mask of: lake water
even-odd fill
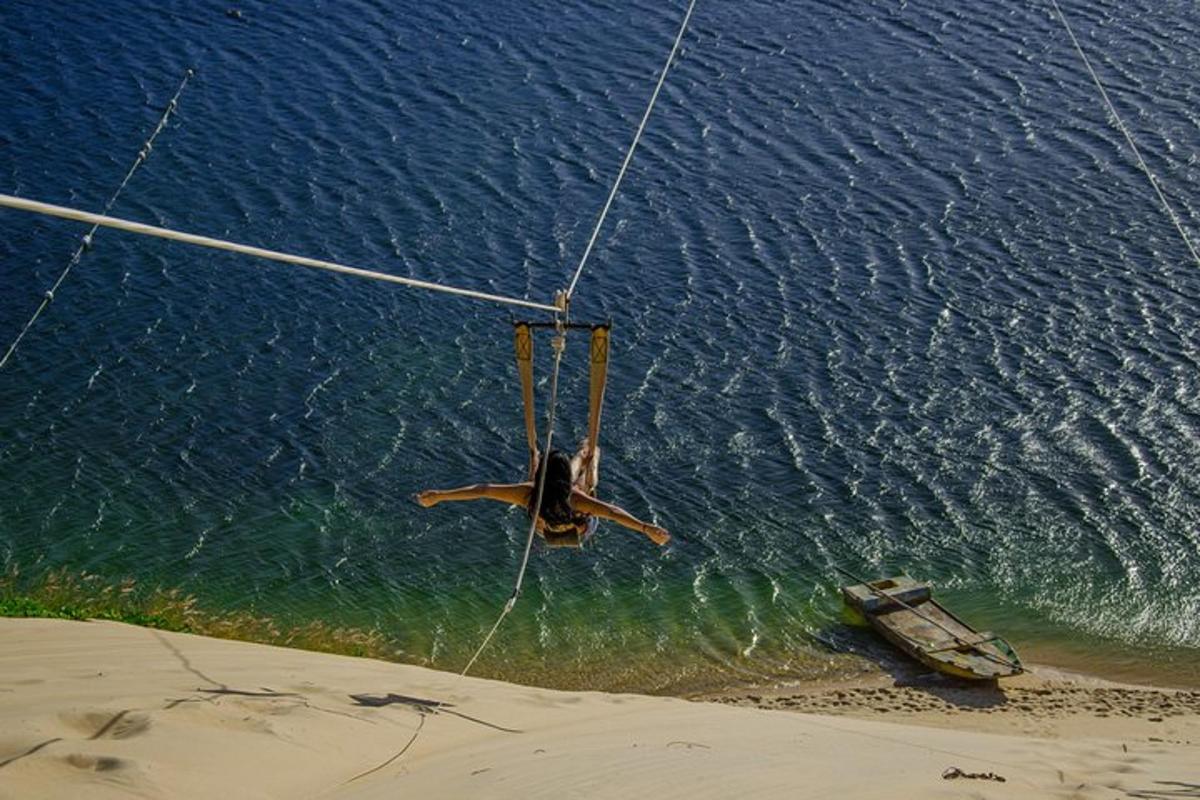
[[[614,323],[600,496],[672,530],[669,549],[607,523],[583,552],[534,548],[523,596],[474,673],[551,685],[669,692],[836,675],[855,668],[821,642],[843,642],[836,566],[871,577],[903,570],[929,580],[966,619],[1008,636],[1026,659],[1122,677],[1200,686],[1200,270],[1161,208],[1047,3],[702,2],[575,297],[573,318]],[[411,499],[421,488],[522,479],[526,458],[508,309],[103,230],[0,376],[0,565],[32,574],[56,568],[183,589],[213,607],[385,631],[403,660],[460,670],[507,599],[525,541],[524,514],[490,502],[421,509]],[[188,66],[198,70],[151,155],[111,211],[119,217],[546,303],[574,270],[685,11],[682,2],[244,3],[240,22],[218,5],[175,2],[49,4],[9,0],[0,6],[0,191],[98,211],[120,181]],[[1189,232],[1197,230],[1200,8],[1191,2],[1067,2],[1063,8]],[[0,210],[0,337],[6,347],[71,256],[82,225]],[[586,428],[587,345],[574,335],[564,362],[557,440],[574,444]],[[537,360],[544,409],[551,350],[543,338]]]

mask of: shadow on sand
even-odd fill
[[[986,709],[1005,705],[1010,701],[1001,686],[995,681],[975,681],[956,678],[935,671],[897,650],[870,629],[849,624],[839,624],[813,637],[833,652],[852,654],[872,663],[891,678],[897,688],[907,688],[927,693],[950,705],[961,708]]]
[[[1154,783],[1161,788],[1126,790],[1127,797],[1140,798],[1147,800],[1174,800],[1178,798],[1200,798],[1200,784],[1187,783],[1174,781],[1158,781]]]
[[[448,714],[498,731],[509,733],[523,733],[519,730],[505,727],[476,718],[453,710],[453,704],[392,693],[384,695],[358,694],[350,695],[357,705],[376,708],[394,705],[406,706],[415,710],[422,715]]]

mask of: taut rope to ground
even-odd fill
[[[550,451],[552,447],[556,409],[558,381],[562,356],[565,349],[566,330],[560,325],[553,342],[555,356],[551,379],[550,398],[548,406],[547,425],[543,455],[540,460],[532,515],[523,555],[513,590],[501,613],[477,650],[459,675],[460,680],[464,677],[484,650],[504,619],[515,605],[522,586],[542,505]]]
[[[81,259],[85,251],[90,249],[99,225],[95,223],[84,237],[64,269],[50,288],[45,292],[39,305],[13,341],[0,361],[0,370],[4,367],[15,351],[21,341],[45,309],[55,299],[55,294],[72,269]],[[178,107],[179,98],[194,74],[194,70],[189,68],[165,109],[156,126],[144,144],[121,182],[103,207],[103,214],[108,213],[138,168],[145,162],[152,150],[154,141],[167,125],[170,117]]]
[[[1146,163],[1131,133],[1116,110],[1089,59],[1082,48],[1057,0],[1050,0],[1070,39],[1088,72],[1110,114],[1129,145],[1141,169],[1149,181],[1162,207],[1179,234],[1196,264],[1200,267],[1200,256],[1177,215],[1161,188],[1159,183]]]
[[[490,643],[501,624],[514,607],[520,592],[530,555],[543,499],[549,452],[552,446],[556,411],[558,381],[562,356],[565,349],[566,326],[562,320],[556,320],[556,334],[552,344],[555,354],[547,416],[545,450],[538,465],[536,491],[530,526],[524,548],[523,557],[512,592],[494,623],[466,665],[458,675],[449,691],[451,694],[455,692],[477,660]],[[402,748],[382,763],[351,778],[347,783],[378,771],[393,763],[414,745],[424,727],[425,713],[421,713],[421,718],[417,728]],[[446,700],[436,700],[428,708],[429,713],[437,713],[448,704]]]

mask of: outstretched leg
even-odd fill
[[[514,327],[514,341],[518,371],[521,383],[524,418],[530,462],[529,472],[530,480],[534,480],[539,459],[537,441],[537,435],[533,380],[533,340],[532,331],[527,323],[516,323]]]

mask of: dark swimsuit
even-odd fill
[[[598,524],[598,518],[581,514],[575,514],[568,522],[554,523],[542,516],[543,526],[541,533],[548,546],[555,547],[568,547],[581,548],[596,529]]]

